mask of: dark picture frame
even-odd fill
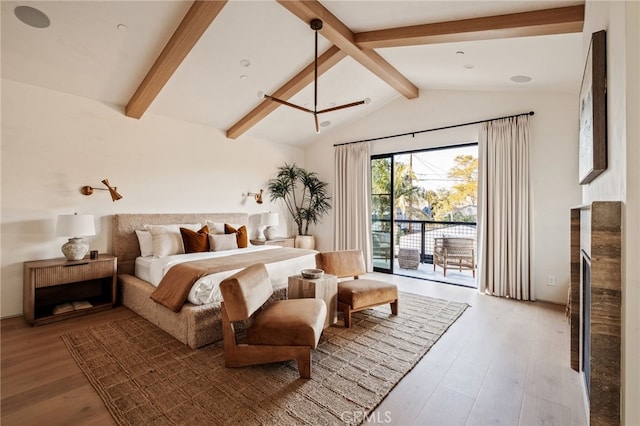
[[[606,31],[602,30],[592,34],[591,40],[587,56],[580,93],[579,157],[579,181],[580,185],[588,184],[607,169],[607,111],[606,88]]]

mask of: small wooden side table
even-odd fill
[[[320,278],[316,279],[309,279],[302,277],[300,274],[288,277],[288,299],[305,298],[314,298],[324,300],[327,307],[327,316],[325,320],[324,329],[337,322],[337,277],[333,275],[325,274]]]

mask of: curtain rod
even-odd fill
[[[393,138],[410,135],[414,137],[417,134],[440,130],[442,130],[466,126],[471,125],[478,124],[490,121],[511,118],[520,116],[525,115],[534,115],[534,111],[530,111],[530,112],[495,118],[482,120],[447,126],[404,133],[386,136],[355,141],[343,143],[335,144],[333,145],[334,147],[339,146],[357,143],[388,139]]]

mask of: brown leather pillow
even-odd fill
[[[186,228],[180,228],[180,232],[182,237],[184,248],[185,253],[209,252],[208,226],[204,225],[201,229],[196,232]]]
[[[246,228],[244,225],[237,229],[228,224],[225,224],[225,234],[229,234],[236,233],[237,241],[238,248],[246,248],[248,245],[248,233]]]

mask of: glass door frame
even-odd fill
[[[394,220],[395,216],[394,212],[395,200],[394,187],[395,183],[394,181],[395,177],[394,168],[395,168],[394,153],[390,153],[386,154],[378,154],[370,156],[370,165],[376,160],[385,159],[389,158],[390,164],[390,186],[388,194],[371,194],[372,199],[376,195],[380,196],[383,195],[388,195],[390,204],[389,217],[388,221],[389,225],[389,268],[385,268],[378,266],[373,266],[374,271],[392,274],[394,273],[394,252],[395,248],[394,239]],[[372,237],[374,232],[373,211],[370,219],[371,221]],[[386,222],[388,219],[383,219],[379,222]],[[374,244],[372,240],[372,249]]]

